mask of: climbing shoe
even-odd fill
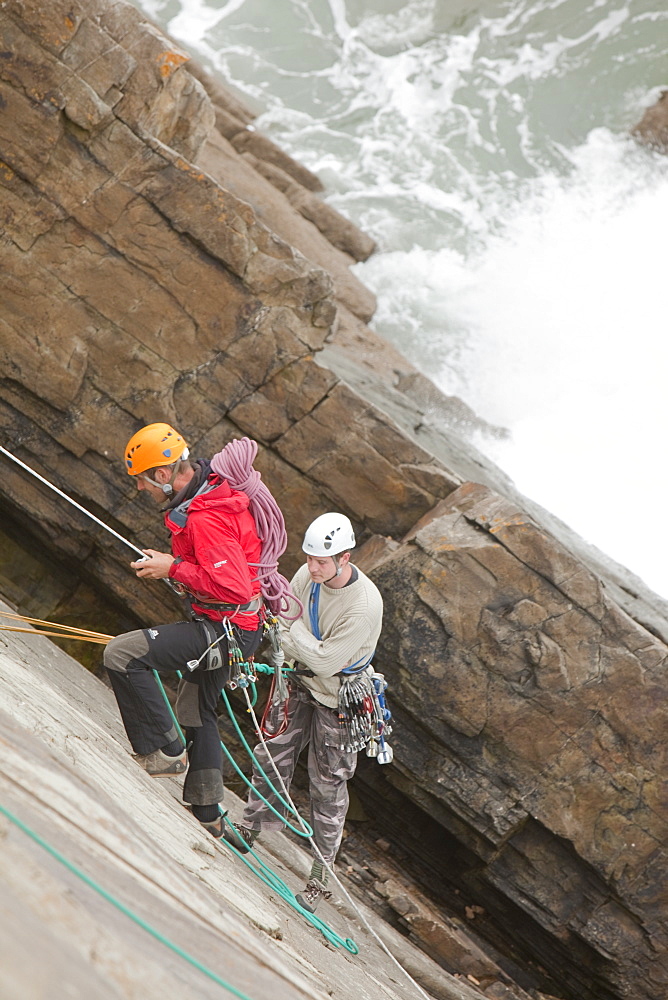
[[[220,839],[223,835],[223,831],[224,821],[222,816],[219,816],[216,820],[210,821],[200,821],[201,826],[212,836],[216,839]]]
[[[165,754],[159,749],[145,755],[133,755],[136,762],[150,775],[156,777],[165,777],[176,776],[184,773],[187,769],[187,755],[185,749],[180,756],[169,756]]]
[[[306,910],[311,913],[314,913],[321,898],[329,899],[331,896],[331,892],[326,890],[325,886],[318,880],[313,878],[308,881],[304,890],[296,895],[296,901]]]
[[[223,839],[240,853],[245,854],[250,851],[257,837],[259,832],[233,824],[226,824],[223,835]]]
[[[328,878],[329,873],[325,865],[321,861],[315,860],[312,864],[310,876],[305,888],[302,892],[296,895],[296,900],[303,908],[309,912],[314,913],[321,898],[329,899],[332,893],[327,890]]]

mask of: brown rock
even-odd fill
[[[327,270],[332,276],[337,299],[348,307],[353,314],[367,321],[375,310],[375,297],[350,272],[349,267],[353,260],[349,253],[353,241],[351,236],[347,243],[342,237],[336,247],[328,240],[332,230],[326,226],[324,233],[294,206],[283,191],[279,190],[263,175],[270,170],[263,168],[262,174],[256,167],[260,162],[257,156],[239,155],[235,147],[218,133],[213,132],[200,154],[197,162],[214,179],[241,200],[251,203],[258,219],[285,241],[297,247],[310,260]],[[293,192],[293,199],[301,203],[307,192],[292,179],[288,188]],[[350,232],[353,226],[346,220],[341,220],[341,227]],[[343,244],[344,253],[338,244]]]
[[[582,969],[583,959],[618,994],[652,998],[667,971],[654,957],[666,936],[662,874],[665,869],[666,804],[655,809],[656,776],[662,773],[667,712],[661,695],[667,648],[612,604],[599,580],[520,509],[482,487],[467,483],[440,505],[440,516],[410,535],[410,540],[386,557],[372,575],[384,595],[386,614],[379,659],[391,683],[399,721],[393,742],[398,766],[388,776],[444,825],[480,860],[475,884],[483,888],[483,909],[494,912],[495,891],[501,889],[556,939],[573,949],[574,966],[566,976],[583,997],[592,987]],[[427,742],[415,743],[415,726],[429,734]]]
[[[631,135],[642,143],[664,153],[668,152],[668,90],[661,93],[657,102],[646,110],[641,120],[631,131]]]
[[[358,261],[366,260],[375,249],[375,242],[332,208],[298,184],[283,170],[266,161],[260,160],[250,154],[245,155],[254,168],[280,191],[284,193],[292,205],[307,219],[313,222],[330,243]]]

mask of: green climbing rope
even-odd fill
[[[241,1000],[251,1000],[246,994],[237,989],[179,946],[173,942],[106,890],[98,883],[66,858],[56,849],[0,803],[0,813],[72,873],[146,932],[213,981]]]
[[[351,954],[359,954],[359,949],[354,940],[350,938],[344,939],[334,931],[320,918],[305,909],[298,903],[294,894],[278,875],[267,865],[262,860],[251,847],[249,852],[258,864],[257,868],[249,861],[248,857],[237,850],[234,846],[226,841],[224,842],[250,870],[255,875],[321,932],[328,941],[337,947],[343,945]],[[227,822],[226,815],[222,819]]]
[[[321,932],[328,941],[337,947],[342,945],[354,955],[360,951],[352,938],[344,939],[320,918],[305,909],[298,903],[294,894],[284,882],[262,860],[251,848],[250,853],[258,864],[258,869],[231,844],[225,841],[226,845],[238,856],[255,875]],[[311,838],[314,830],[296,812],[293,806],[286,802],[277,791],[262,768],[241,731],[227,694],[223,688],[221,694],[229,715],[237,734],[255,766],[281,803],[301,820],[303,827],[299,830],[289,823],[257,789],[253,791],[289,829],[301,836]],[[222,748],[235,769],[249,787],[254,787],[238,766],[232,755],[221,740]]]
[[[169,712],[184,747],[185,747],[187,742],[174,712],[165,690],[163,683],[157,670],[153,669],[152,672]],[[176,671],[177,674],[180,680],[182,676],[180,671]]]
[[[250,851],[258,866],[254,866],[246,857],[225,841],[226,845],[233,851],[256,876],[315,927],[319,930],[328,941],[337,947],[343,945],[351,954],[356,954],[360,951],[353,939],[341,937],[320,918],[306,910],[298,903],[294,894],[284,882],[262,860],[253,850]],[[241,730],[225,690],[221,694],[231,720],[236,732],[251,760],[281,805],[301,821],[302,829],[295,827],[255,788],[254,792],[277,817],[295,834],[310,839],[313,835],[313,828],[302,819],[291,804],[285,801],[262,768]],[[153,671],[160,690],[184,745],[186,740],[174,713],[158,673]],[[233,756],[221,739],[221,748],[237,773],[249,788],[254,786],[238,765]],[[269,673],[273,671],[273,667],[263,664],[254,664],[255,668],[264,667],[262,672]],[[182,673],[177,670],[177,676],[181,679]]]
[[[228,713],[237,733],[252,761],[281,805],[289,812],[301,819],[302,827],[298,829],[290,823],[284,817],[258,790],[254,792],[265,804],[291,831],[300,836],[308,838],[313,837],[313,831],[309,824],[299,817],[291,805],[285,801],[262,768],[240,729],[227,695],[224,689],[221,693],[226,705]],[[184,747],[187,742],[172,707],[159,674],[154,668],[152,672]],[[252,787],[252,783],[243,772],[222,740],[219,744],[238,775],[248,787]],[[266,672],[271,672],[275,668],[262,664]],[[177,676],[182,679],[181,671],[176,671]]]
[[[283,815],[254,787],[254,792],[264,803],[291,831],[300,836],[308,838],[313,837],[313,830],[309,824],[299,817],[290,803],[286,802],[277,790],[263,769],[241,730],[224,688],[221,693],[230,718],[237,734],[254,765],[276,797],[280,804],[292,814],[297,816],[302,824],[301,828],[297,828],[287,821]],[[251,782],[239,767],[224,743],[221,740],[221,746],[237,773],[243,780],[249,788],[253,787]]]

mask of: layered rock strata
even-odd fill
[[[448,831],[468,856],[460,881],[475,889],[479,903],[502,922],[508,900],[534,919],[542,935],[517,918],[512,930],[535,938],[537,953],[551,937],[554,951],[543,959],[577,997],[598,1000],[607,997],[658,997],[666,991],[666,852],[665,737],[668,725],[664,686],[668,648],[612,603],[600,581],[518,507],[479,485],[465,484],[418,524],[400,546],[376,557],[372,576],[384,595],[386,614],[379,656],[391,680],[398,725],[394,742],[398,762],[384,776]]]

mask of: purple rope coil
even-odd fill
[[[300,617],[304,607],[292,593],[288,581],[278,571],[278,560],[287,547],[287,535],[282,513],[270,491],[262,481],[260,473],[252,467],[258,448],[257,442],[245,437],[230,442],[211,459],[211,470],[227,481],[231,487],[246,494],[250,501],[250,511],[254,519],[259,538],[262,544],[260,563],[252,565],[258,568],[257,576],[263,596],[273,613],[291,620]],[[299,607],[298,615],[291,617],[286,615],[292,601]]]

